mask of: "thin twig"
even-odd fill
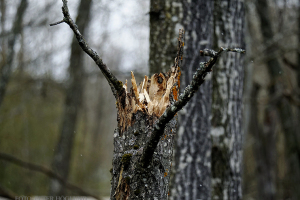
[[[215,54],[219,53],[215,51],[210,49],[203,49],[205,50],[200,50],[200,55],[202,56],[206,56],[213,57],[217,55]],[[232,52],[245,53],[245,50],[238,48],[224,48],[222,47],[220,48],[224,50],[222,51],[228,51]]]
[[[67,188],[76,192],[80,195],[90,196],[95,198],[98,199],[99,199],[99,197],[95,195],[89,193],[85,191],[79,187],[66,181],[60,176],[50,169],[46,168],[46,167],[28,162],[24,161],[13,156],[2,152],[0,152],[0,159],[7,161],[22,167],[45,174],[46,175],[49,177],[57,179],[60,183],[64,184]]]
[[[65,22],[65,20],[60,20],[62,21],[59,21],[55,23],[50,24],[50,26],[54,26]]]
[[[203,83],[207,74],[212,71],[212,68],[217,61],[219,57],[223,51],[227,51],[241,53],[245,53],[245,50],[237,48],[224,48],[222,46],[218,52],[211,50],[203,50],[203,54],[211,55],[213,57],[207,62],[201,62],[200,65],[194,74],[191,83],[185,89],[183,93],[179,96],[179,100],[172,105],[168,107],[164,113],[157,121],[154,126],[154,128],[149,141],[145,147],[141,160],[141,165],[146,168],[152,160],[152,156],[162,135],[163,135],[165,126],[176,114],[180,110],[184,107],[193,96],[194,94]]]
[[[98,66],[104,75],[107,80],[116,99],[120,91],[123,90],[123,86],[122,82],[117,79],[110,70],[103,62],[102,60],[96,52],[91,48],[89,46],[82,35],[78,29],[77,25],[75,23],[72,19],[70,15],[67,3],[67,0],[62,0],[63,4],[62,10],[64,17],[64,19],[58,22],[49,25],[53,26],[64,22],[68,24],[69,26],[73,31],[79,44],[83,51],[87,53],[94,61]]]

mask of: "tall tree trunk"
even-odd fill
[[[150,0],[150,49],[149,64],[150,74],[161,72],[167,72],[173,64],[174,60],[173,60],[176,55],[177,38],[178,32],[180,28],[180,16],[178,15],[182,13],[182,8],[181,4],[179,0]]]
[[[78,45],[78,44],[76,39],[74,35],[71,47],[71,53],[69,69],[69,80],[68,87],[66,93],[65,105],[61,130],[60,137],[57,144],[52,165],[53,169],[62,177],[65,179],[68,179],[70,168],[71,154],[73,146],[73,142],[76,134],[76,124],[80,106],[82,100],[84,77],[84,58],[83,60],[85,54]],[[89,20],[92,0],[81,0],[78,9],[78,15],[76,19],[76,22],[81,33],[85,34],[86,31],[89,24]],[[61,184],[58,180],[52,179],[50,183],[50,187],[49,194],[56,196],[65,194],[65,186]]]
[[[28,1],[26,0],[22,0],[19,5],[16,14],[15,13],[15,18],[12,29],[7,37],[8,37],[7,46],[7,48],[3,49],[1,54],[0,69],[0,107],[2,103],[5,95],[6,89],[12,73],[13,61],[15,54],[15,45],[17,37],[22,31],[23,27],[22,26],[23,19],[26,9],[28,5]],[[3,23],[4,17],[2,14],[1,21],[3,25]],[[4,2],[1,2],[2,6],[4,6]],[[2,31],[4,31],[4,27],[2,27]]]
[[[243,79],[244,75],[243,60],[239,54],[226,54],[221,57],[216,67],[213,71],[213,79],[212,112],[211,129],[212,147],[211,151],[212,191],[212,198],[223,200],[238,200],[242,198],[242,190],[241,185],[242,179],[241,175],[242,171],[241,167],[242,159],[242,139],[243,135],[242,117]],[[233,46],[244,47],[244,2],[236,0],[231,1],[227,0],[214,0],[214,48]]]
[[[210,199],[210,187],[211,183],[210,179],[211,175],[210,170],[210,152],[211,144],[209,132],[210,128],[211,98],[211,82],[208,77],[207,80],[201,87],[180,114],[179,121],[179,127],[176,140],[174,186],[172,190],[172,199]],[[182,24],[185,29],[186,36],[185,43],[185,53],[183,66],[181,84],[183,89],[192,79],[193,73],[199,65],[199,63],[208,60],[200,56],[199,50],[212,47],[212,37],[213,1],[198,0],[182,1],[183,8],[183,15]]]

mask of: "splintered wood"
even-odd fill
[[[184,44],[182,40],[183,34],[181,30],[178,40],[178,51],[175,60],[174,64],[171,68],[168,73],[164,74],[163,73],[155,74],[149,79],[149,77],[145,76],[143,81],[137,86],[134,74],[131,71],[131,78],[132,88],[128,92],[127,84],[127,80],[123,86],[124,90],[122,92],[119,96],[119,101],[117,102],[118,116],[118,127],[123,131],[134,122],[133,116],[137,111],[141,111],[155,119],[161,116],[172,101],[169,100],[173,100],[177,101],[178,97],[179,89],[179,85],[180,71],[179,64],[182,59],[182,53]]]

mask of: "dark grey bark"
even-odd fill
[[[15,15],[15,18],[12,29],[8,35],[6,36],[7,38],[7,48],[3,49],[2,52],[2,58],[0,62],[0,107],[2,103],[5,95],[6,89],[10,79],[12,72],[13,58],[14,60],[15,54],[15,45],[17,37],[21,34],[23,27],[23,23],[22,25],[24,15],[27,7],[28,5],[28,1],[26,0],[22,0],[19,5],[17,11]],[[4,22],[4,17],[2,14],[1,19],[2,25]],[[4,6],[4,2],[2,2],[2,6]],[[1,31],[4,31],[3,27]]]
[[[212,105],[211,136],[212,140],[211,159],[212,185],[212,199],[228,200],[226,199],[237,200],[242,199],[242,189],[241,187],[242,179],[241,175],[242,171],[241,167],[242,161],[242,148],[243,126],[242,127],[243,86],[244,70],[242,57],[238,54],[229,53],[221,57],[216,67],[213,71],[212,82],[213,82]],[[236,46],[244,48],[244,2],[236,0],[231,1],[227,0],[223,1],[219,0],[214,0],[214,48],[232,46]]]
[[[153,159],[147,167],[142,166],[141,162],[143,151],[147,142],[148,142],[153,130],[153,126],[156,119],[142,112],[138,111],[134,116],[135,123],[126,130],[128,131],[122,132],[119,128],[115,130],[114,137],[114,155],[113,160],[112,181],[111,200],[128,199],[126,198],[139,200],[142,199],[148,200],[158,199],[167,199],[169,189],[170,171],[173,146],[173,140],[176,129],[177,120],[174,118],[167,124],[163,138],[159,142],[153,156]]]
[[[195,95],[195,96],[180,113],[179,118],[179,125],[176,142],[174,185],[171,194],[173,199],[210,199],[210,194],[211,177],[210,168],[210,153],[211,143],[209,134],[210,128],[211,98],[211,80],[208,78]],[[213,11],[213,1],[197,0],[191,1],[180,1],[182,4],[183,15],[182,24],[186,32],[185,43],[184,62],[182,70],[181,87],[184,88],[193,79],[193,73],[199,65],[199,63],[208,59],[200,56],[199,50],[212,47],[213,31],[212,27]]]
[[[83,62],[85,53],[81,49],[74,35],[72,43],[69,70],[69,78],[68,87],[66,93],[65,105],[62,124],[61,131],[58,142],[56,146],[52,167],[55,172],[65,179],[68,179],[70,169],[71,155],[73,144],[74,139],[76,134],[76,124],[79,111],[82,99],[83,88],[84,80],[84,62]],[[92,0],[81,0],[78,9],[78,15],[76,21],[78,27],[83,34],[86,32],[89,23],[90,11]],[[50,185],[49,194],[54,196],[61,195],[65,195],[65,186],[55,179],[51,179]]]

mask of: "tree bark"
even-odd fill
[[[70,76],[68,86],[66,93],[66,97],[61,132],[55,151],[52,167],[55,172],[65,179],[68,179],[69,172],[70,168],[71,154],[74,140],[76,133],[76,124],[79,111],[82,99],[83,88],[84,78],[84,62],[83,62],[85,53],[81,49],[78,45],[75,35],[72,42],[70,62],[69,69]],[[78,14],[76,22],[80,31],[84,34],[87,28],[89,23],[90,11],[92,0],[81,0],[78,9]],[[65,195],[65,185],[61,184],[58,180],[52,178],[50,185],[49,194],[54,196]]]
[[[211,11],[212,7],[212,3],[204,1],[193,1],[189,3],[185,1],[171,1],[167,0],[163,1],[151,0],[150,21],[150,72],[163,70],[171,65],[174,48],[174,39],[179,28],[184,27],[186,32],[185,51],[185,58],[183,72],[182,85],[187,86],[192,79],[192,74],[199,65],[200,61],[206,60],[200,57],[199,50],[211,47],[211,38],[212,28],[210,24],[212,19]],[[208,80],[200,89],[196,94],[196,96],[188,106],[184,110],[184,114],[180,114],[180,125],[178,135],[176,141],[175,158],[176,156],[174,175],[172,183],[171,195],[170,199],[180,199],[184,198],[188,199],[201,198],[205,199],[209,198],[210,188],[210,170],[209,166],[210,162],[210,141],[208,133],[209,129],[210,101],[210,84]],[[195,177],[195,171],[197,172]]]
[[[181,112],[179,118],[179,126],[176,140],[174,184],[171,194],[173,199],[210,199],[210,194],[211,177],[210,169],[211,161],[210,152],[211,144],[209,132],[210,128],[211,100],[211,80],[208,78],[195,95],[195,96]],[[184,68],[182,70],[182,77],[181,81],[183,89],[193,79],[193,73],[199,65],[199,63],[208,59],[200,56],[199,50],[212,47],[213,31],[212,27],[213,11],[213,1],[200,0],[202,1],[193,0],[191,1],[180,1],[182,4],[183,15],[182,24],[186,32]]]
[[[149,62],[150,74],[161,72],[167,72],[173,64],[173,60],[176,55],[177,38],[178,30],[183,27],[179,27],[180,18],[179,14],[182,13],[181,3],[179,3],[179,0],[171,1],[173,0],[151,0],[150,3],[150,51]]]
[[[241,186],[242,180],[241,174],[243,126],[242,125],[243,79],[244,75],[243,60],[239,54],[226,54],[221,57],[218,63],[218,67],[214,69],[212,81],[213,83],[212,106],[211,134],[212,142],[211,156],[212,188],[212,199],[228,200],[226,199],[237,200],[242,199],[242,190]],[[226,46],[235,46],[244,47],[244,1],[228,1],[214,0],[214,48]]]
[[[133,115],[134,120],[133,125],[129,127],[127,131],[123,132],[119,128],[115,130],[114,137],[114,150],[112,178],[111,200],[136,199],[138,200],[143,199],[158,199],[167,199],[168,195],[170,172],[174,134],[176,130],[177,119],[174,119],[166,126],[164,135],[158,144],[151,162],[149,166],[145,168],[140,165],[140,161],[143,150],[146,143],[148,141],[153,129],[152,129],[155,118],[140,111]]]

